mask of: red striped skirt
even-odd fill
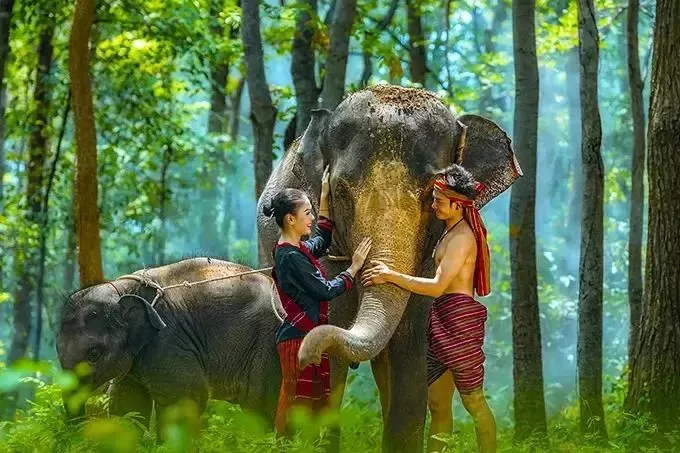
[[[428,322],[428,350],[427,357],[428,385],[432,384],[448,370],[452,372],[455,384],[460,393],[468,393],[482,387],[484,379],[484,364],[485,356],[483,351],[484,327],[487,317],[487,308],[470,296],[462,294],[446,294],[436,299],[432,307]]]
[[[297,338],[278,343],[277,348],[281,365],[282,379],[276,415],[275,426],[277,433],[284,434],[288,431],[288,419],[291,409],[295,406],[307,407],[312,413],[317,413],[328,406],[330,382],[330,376],[328,370],[316,365],[309,365],[303,370],[299,370],[298,363],[298,354],[303,338]]]

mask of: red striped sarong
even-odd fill
[[[428,323],[428,351],[427,356],[428,378],[428,385],[432,384],[448,370],[452,371],[456,387],[462,393],[467,393],[482,387],[484,379],[484,369],[483,365],[485,358],[483,351],[484,327],[487,317],[487,308],[469,295],[461,294],[446,294],[435,300],[430,313]]]
[[[328,406],[330,383],[330,375],[329,370],[312,364],[299,371],[298,362],[298,352],[302,342],[303,338],[294,338],[277,344],[282,373],[282,378],[275,422],[276,432],[281,435],[287,433],[289,410],[295,406],[308,407],[312,412],[317,413]],[[327,354],[323,354],[325,360],[328,360]]]

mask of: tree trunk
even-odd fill
[[[232,111],[231,116],[230,134],[233,140],[237,141],[239,136],[240,122],[240,116],[241,100],[244,87],[245,83],[245,78],[241,78],[238,83],[236,89],[232,95],[231,106]]]
[[[18,277],[17,287],[13,307],[13,333],[7,359],[10,366],[27,354],[31,329],[31,299],[34,295],[39,267],[39,250],[33,245],[37,239],[34,235],[42,226],[41,206],[43,189],[43,171],[48,151],[47,128],[49,121],[50,106],[48,86],[53,54],[52,40],[54,29],[54,24],[47,24],[41,35],[38,50],[38,64],[33,96],[35,109],[31,135],[29,140],[27,169],[28,177],[26,189],[26,215],[27,237],[22,242],[22,253],[15,254],[15,267]],[[3,415],[8,418],[13,415],[16,407],[18,392],[12,392],[4,396],[2,404]]]
[[[547,433],[542,370],[541,337],[537,285],[535,217],[537,149],[537,131],[539,96],[539,81],[536,49],[535,24],[535,0],[518,0],[513,3],[513,31],[515,78],[515,98],[514,133],[515,147],[525,175],[512,186],[510,208],[510,259],[512,267],[512,309],[515,440],[522,441],[534,434],[545,437]]]
[[[680,340],[680,238],[677,233],[680,228],[680,155],[678,151],[678,138],[680,134],[680,106],[677,101],[680,97],[680,46],[680,4],[675,0],[657,0],[654,36],[648,136],[648,178],[649,188],[648,233],[644,296],[641,314],[639,335],[631,368],[631,380],[626,405],[633,413],[650,413],[662,433],[677,429],[680,417]]]
[[[626,29],[627,39],[627,51],[629,88],[631,97],[631,108],[633,120],[633,144],[631,168],[631,192],[630,227],[628,251],[629,257],[628,280],[628,290],[630,313],[629,358],[629,365],[633,360],[633,346],[638,343],[640,314],[641,310],[643,293],[642,260],[642,238],[643,222],[644,188],[645,146],[645,122],[643,100],[643,86],[640,67],[638,41],[639,0],[629,0]]]
[[[389,8],[382,20],[377,25],[376,29],[368,32],[366,41],[372,41],[378,39],[380,35],[391,23],[399,4],[399,0],[392,0]],[[363,53],[364,66],[360,82],[360,86],[363,87],[367,86],[373,73],[372,56],[372,52],[364,46]]]
[[[297,13],[296,28],[293,42],[291,71],[296,97],[296,117],[295,136],[301,136],[311,119],[311,110],[317,107],[319,90],[317,86],[315,75],[315,55],[312,45],[314,33],[314,26],[313,22],[317,20],[317,0],[303,0]]]
[[[3,182],[5,171],[5,153],[4,149],[5,123],[4,118],[5,110],[6,92],[4,80],[4,73],[10,49],[9,45],[10,29],[14,0],[0,0],[0,212],[3,212],[4,187]],[[3,289],[4,263],[4,253],[0,258],[0,293]]]
[[[251,113],[250,118],[253,126],[254,144],[254,158],[256,199],[260,196],[272,171],[273,153],[273,134],[276,117],[276,110],[272,102],[266,78],[264,64],[264,55],[260,33],[259,0],[242,0],[242,33],[248,89],[251,107]]]
[[[92,93],[89,72],[89,53],[88,48],[94,17],[94,0],[76,0],[69,46],[69,70],[73,100],[76,153],[76,227],[78,238],[80,284],[84,286],[103,281],[103,273],[101,253],[99,226],[96,136]]]
[[[356,0],[336,0],[336,4],[334,12],[333,19],[330,29],[330,39],[329,50],[327,60],[325,67],[325,77],[321,99],[322,107],[332,110],[341,102],[344,94],[346,71],[348,56],[349,43],[355,15],[357,2]]]
[[[61,152],[62,143],[65,133],[71,102],[71,94],[69,90],[67,97],[62,118],[62,123],[58,138],[55,154],[52,162],[45,192],[42,200],[41,215],[42,224],[40,229],[39,250],[39,265],[37,285],[36,310],[36,332],[34,338],[33,356],[35,361],[40,360],[40,354],[42,335],[42,329],[43,319],[45,267],[47,255],[47,239],[49,232],[49,200]]]
[[[579,59],[578,48],[574,47],[567,52],[565,67],[567,85],[566,90],[568,117],[568,150],[571,163],[571,176],[572,184],[569,192],[568,211],[565,228],[565,236],[566,248],[573,251],[567,254],[566,260],[568,271],[573,275],[577,275],[579,271],[579,256],[583,207],[583,177],[581,149],[581,113],[579,87]],[[574,291],[574,297],[576,297],[576,291]]]
[[[76,272],[77,244],[77,239],[75,221],[75,171],[72,175],[72,191],[70,197],[69,210],[66,216],[65,234],[66,238],[65,245],[65,254],[63,278],[64,278],[64,287],[67,292],[76,289],[75,276]]]
[[[580,259],[580,272],[577,358],[581,432],[607,439],[602,398],[602,351],[603,255],[603,208],[604,172],[601,151],[601,139],[602,135],[598,101],[599,40],[593,0],[578,0],[578,25],[579,37],[582,152],[584,187],[581,254]]]
[[[409,38],[410,73],[412,82],[418,83],[425,88],[426,60],[426,44],[422,28],[422,22],[419,2],[416,0],[406,0],[407,14],[407,25]]]
[[[157,265],[164,265],[166,257],[165,254],[166,249],[167,227],[167,202],[169,193],[168,182],[168,168],[172,161],[173,153],[173,146],[171,141],[164,148],[163,158],[159,185],[160,187],[159,216],[159,230],[156,239],[156,248],[155,253]]]

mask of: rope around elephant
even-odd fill
[[[245,276],[260,273],[270,272],[274,267],[269,267],[260,269],[242,272],[226,276],[212,278],[193,282],[183,281],[182,283],[170,285],[162,287],[146,275],[141,275],[128,274],[118,277],[117,280],[124,279],[128,279],[135,280],[145,285],[156,289],[156,294],[150,305],[154,307],[159,298],[164,295],[165,291],[171,289],[181,287],[191,288],[194,286],[206,283]],[[280,315],[274,299],[276,292],[274,289],[274,283],[272,283],[272,295],[271,300],[272,304],[272,308],[279,321],[283,322],[283,319]],[[328,259],[332,261],[346,261],[350,258],[343,256],[333,256],[329,255]],[[143,273],[147,271],[145,269]]]

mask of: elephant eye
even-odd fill
[[[90,362],[95,362],[101,357],[102,353],[102,351],[100,347],[90,347],[87,352],[87,360]]]

